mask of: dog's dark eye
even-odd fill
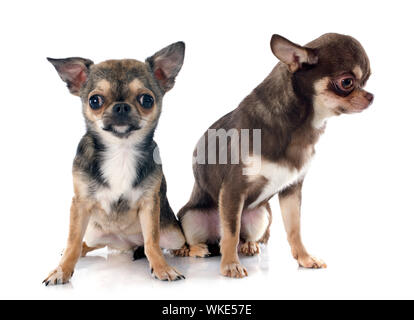
[[[348,90],[352,88],[354,84],[354,80],[351,78],[344,78],[346,79],[342,79],[341,84],[342,88]]]
[[[104,98],[100,95],[94,95],[89,98],[89,104],[90,106],[93,110],[97,110],[101,108],[104,103]]]
[[[153,104],[154,104],[154,100],[152,96],[148,94],[141,94],[143,95],[139,95],[137,98],[138,101],[143,108],[148,109],[152,108]]]
[[[333,88],[336,94],[340,95],[341,96],[347,96],[352,93],[355,87],[355,80],[353,76],[349,75],[345,75],[341,77],[333,80],[332,83]]]

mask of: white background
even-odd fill
[[[413,187],[413,78],[412,1],[346,1],[341,3],[329,1],[164,1],[117,1],[71,1],[66,3],[51,1],[2,2],[0,10],[1,54],[0,186],[1,190],[0,221],[0,298],[70,298],[194,299],[201,298],[236,299],[308,298],[414,298],[413,257],[414,232]],[[192,187],[191,154],[198,138],[218,118],[235,108],[242,99],[265,78],[277,62],[269,47],[270,36],[276,32],[302,45],[326,32],[339,32],[354,36],[363,44],[371,60],[373,74],[366,88],[375,94],[375,102],[365,113],[329,120],[326,132],[317,146],[317,155],[305,182],[303,200],[303,238],[309,252],[327,261],[328,269],[312,271],[299,269],[290,254],[276,198],[271,201],[274,213],[271,241],[260,257],[241,259],[249,271],[249,277],[241,280],[226,279],[219,276],[219,259],[167,258],[187,276],[187,280],[174,283],[163,283],[150,278],[146,260],[131,262],[129,255],[109,254],[103,249],[80,261],[70,285],[44,288],[40,283],[57,264],[66,242],[72,187],[71,166],[78,142],[85,131],[79,98],[70,95],[46,57],[82,56],[98,62],[111,58],[135,58],[141,61],[166,45],[181,40],[186,42],[186,59],[173,90],[165,95],[163,112],[156,136],[160,148],[168,185],[168,196],[175,213],[188,200]]]

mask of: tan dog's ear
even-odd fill
[[[76,57],[72,57],[70,58],[60,59],[46,58],[55,68],[62,80],[66,83],[69,90],[73,95],[79,96],[79,92],[82,86],[86,81],[89,71],[90,66],[94,64],[92,60]]]
[[[184,58],[185,50],[185,46],[184,42],[177,42],[170,45],[159,51],[152,56],[146,59],[146,62],[149,64],[150,68],[161,87],[165,92],[169,90],[173,87],[175,82],[175,78],[180,70],[182,66]]]
[[[304,63],[312,65],[318,63],[318,57],[316,53],[316,50],[300,46],[279,35],[274,34],[271,39],[271,49],[274,55],[282,62],[286,64],[291,72],[295,72],[302,67],[303,62]]]

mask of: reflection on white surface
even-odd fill
[[[8,273],[3,273],[2,283],[7,287],[8,291],[1,291],[1,298],[72,299],[223,299],[277,299],[300,298],[345,298],[399,296],[397,291],[382,290],[383,286],[390,288],[401,286],[401,282],[386,280],[396,278],[384,275],[385,270],[390,270],[386,263],[379,269],[367,264],[363,256],[354,255],[352,260],[361,262],[360,266],[341,257],[335,262],[325,256],[329,269],[319,270],[306,270],[299,268],[290,255],[289,249],[286,243],[280,241],[280,247],[271,241],[269,246],[262,246],[262,255],[254,257],[242,257],[241,261],[248,270],[249,276],[243,279],[229,279],[219,275],[220,257],[204,258],[181,258],[167,255],[167,261],[186,276],[186,280],[168,283],[153,279],[150,275],[148,261],[144,259],[132,261],[132,254],[126,253],[109,252],[105,249],[98,250],[79,260],[70,284],[45,287],[40,283],[49,271],[54,267],[53,261],[57,262],[58,256],[52,257],[44,253],[35,260],[36,252],[30,250],[26,256],[15,257],[18,259],[32,261],[29,269],[25,263],[3,265],[10,274],[22,274],[25,268],[25,277],[4,277]],[[402,268],[398,276],[406,279]],[[408,279],[403,286],[409,285]]]
[[[220,257],[202,258],[187,258],[175,257],[167,253],[165,255],[168,262],[186,276],[186,280],[170,283],[160,281],[151,277],[148,262],[146,258],[134,261],[132,259],[132,253],[119,252],[105,249],[101,249],[91,253],[87,256],[80,259],[76,267],[74,275],[69,284],[61,286],[48,287],[44,290],[52,292],[56,291],[60,293],[67,291],[68,295],[76,299],[76,294],[81,290],[80,294],[90,291],[93,291],[100,296],[111,295],[111,290],[139,290],[137,293],[137,298],[149,298],[145,295],[150,293],[142,293],[142,288],[150,287],[162,289],[167,287],[176,288],[178,287],[187,290],[183,287],[193,288],[196,283],[209,286],[214,286],[219,284],[223,281],[236,281],[238,280],[222,278],[219,274]],[[254,257],[241,257],[241,261],[248,270],[250,277],[257,275],[261,277],[267,277],[269,269],[269,260],[267,254],[267,248],[264,246],[261,255]],[[162,292],[158,292],[160,299],[163,295]],[[156,298],[157,294],[152,297]]]
[[[166,255],[167,261],[186,276],[185,280],[173,282],[163,282],[151,277],[148,262],[145,258],[132,262],[132,253],[109,252],[105,249],[98,250],[79,260],[74,275],[69,284],[46,287],[40,283],[56,265],[60,257],[56,244],[44,242],[45,247],[38,250],[29,247],[23,252],[6,246],[2,255],[9,258],[2,261],[0,298],[71,299],[257,299],[268,299],[377,298],[408,298],[414,283],[411,267],[413,258],[409,255],[403,255],[399,247],[385,248],[387,241],[384,237],[383,245],[377,245],[368,238],[363,241],[359,238],[350,237],[341,242],[337,234],[339,229],[326,229],[321,238],[312,237],[313,248],[321,248],[323,254],[319,256],[327,262],[329,268],[321,270],[306,270],[298,267],[296,261],[291,257],[290,249],[280,228],[274,226],[272,237],[268,246],[262,246],[261,255],[254,257],[242,257],[241,262],[248,269],[249,277],[242,279],[229,279],[219,275],[220,257],[204,258],[183,258]],[[381,255],[384,249],[389,255]],[[394,272],[397,265],[399,272]]]

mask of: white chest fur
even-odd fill
[[[104,210],[109,214],[111,210],[111,204],[116,201],[121,197],[131,203],[136,203],[142,194],[142,190],[139,188],[132,188],[136,177],[137,164],[140,154],[136,147],[127,139],[124,141],[121,140],[116,143],[109,144],[104,152],[101,164],[101,171],[103,176],[109,187],[102,187],[98,189],[95,195],[96,199]]]
[[[249,205],[249,209],[253,209],[262,202],[282,190],[300,180],[306,173],[310,165],[312,157],[308,157],[307,160],[299,170],[291,167],[272,162],[267,161],[258,156],[254,156],[246,169],[246,173],[250,176],[247,178],[251,181],[255,181],[259,178],[264,177],[267,181],[260,194],[256,200],[251,204]]]

